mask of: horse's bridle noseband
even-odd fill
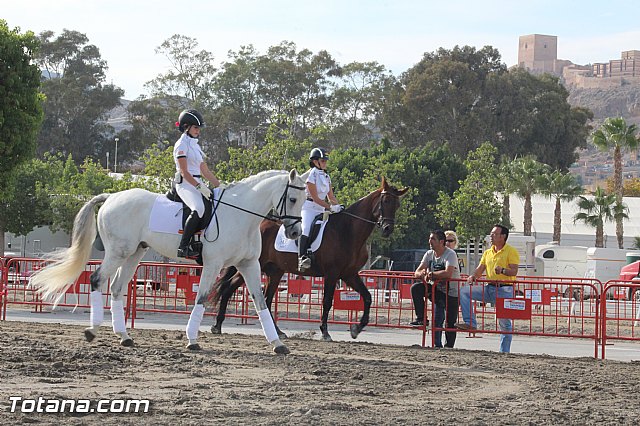
[[[295,226],[299,222],[301,222],[301,216],[293,216],[287,214],[287,209],[286,204],[288,196],[288,192],[289,188],[300,190],[305,190],[305,188],[288,183],[280,199],[276,208],[278,211],[278,215],[271,215],[265,216],[265,218],[276,222],[283,222],[283,223],[286,229]],[[295,219],[290,223],[286,225],[283,221],[286,219]]]
[[[346,211],[343,211],[339,214],[345,214],[371,224],[373,224],[380,228],[382,228],[385,222],[394,225],[396,220],[392,218],[385,218],[384,215],[382,199],[383,196],[388,195],[393,197],[400,198],[399,196],[390,192],[383,190],[381,193],[380,198],[378,202],[378,217],[377,221],[372,221],[368,219],[358,216]]]
[[[378,216],[378,220],[376,224],[379,228],[383,227],[385,222],[388,224],[395,225],[395,218],[388,218],[384,217],[383,205],[382,198],[383,196],[387,195],[398,198],[400,197],[387,191],[383,190],[380,197],[379,202]]]

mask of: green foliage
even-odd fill
[[[54,153],[61,153],[65,156],[72,155],[76,164],[81,164],[86,157],[103,158],[106,150],[111,149],[113,129],[103,121],[107,112],[119,105],[123,91],[115,86],[105,83],[106,64],[96,46],[89,44],[86,35],[74,31],[65,30],[55,39],[52,31],[42,32],[39,36],[41,48],[35,60],[47,78],[42,83],[42,90],[46,96],[44,107],[45,118],[38,140],[38,153],[42,156],[45,152]],[[126,146],[124,139],[121,147],[123,159]]]
[[[605,222],[628,218],[628,209],[625,204],[617,201],[615,194],[607,194],[602,188],[598,187],[597,188],[593,198],[588,198],[585,196],[579,196],[577,205],[581,211],[574,215],[574,223],[579,221],[596,229],[596,236],[595,247],[603,247],[603,239],[604,233],[603,228]]]
[[[31,159],[14,169],[12,183],[7,197],[0,204],[0,216],[5,219],[5,226],[3,230],[18,235],[26,235],[36,227],[49,223],[49,208],[50,197],[44,187],[45,183],[56,179],[56,169],[51,167],[49,162],[36,159]]]
[[[475,151],[470,152],[465,162],[465,166],[468,174],[459,187],[452,196],[442,191],[438,195],[436,210],[436,217],[443,223],[456,230],[461,240],[481,239],[491,228],[500,216],[500,204],[495,195],[499,185],[497,178],[497,167],[495,163],[495,157],[498,150],[489,143],[485,143]]]
[[[560,242],[561,236],[561,201],[572,201],[578,196],[582,194],[584,190],[575,177],[569,173],[564,173],[559,170],[545,172],[538,177],[538,187],[541,193],[551,199],[555,200],[554,223],[553,241]]]
[[[636,136],[637,127],[634,123],[628,126],[624,118],[618,118],[607,118],[601,127],[593,133],[593,142],[599,149],[604,150],[613,149],[614,153],[614,177],[613,187],[617,202],[621,204],[624,191],[622,179],[622,150],[636,150],[640,141]],[[619,248],[623,248],[623,225],[622,220],[619,216],[616,220],[616,235]]]
[[[266,136],[267,142],[262,147],[254,146],[243,148],[229,148],[230,159],[226,162],[216,164],[215,173],[219,179],[227,181],[238,180],[265,170],[276,169],[282,169],[289,170],[294,168],[301,174],[308,169],[308,155],[312,148],[312,143],[309,139],[299,140],[292,134],[288,126],[280,127],[272,123]],[[318,135],[322,134],[323,128],[318,128],[313,133]]]
[[[10,196],[5,191],[11,191],[11,178],[16,168],[33,156],[35,151],[37,134],[43,117],[42,104],[44,97],[39,93],[40,81],[40,71],[33,61],[39,47],[38,40],[31,31],[20,35],[19,28],[10,30],[6,22],[0,18],[0,163],[0,201]]]
[[[75,164],[70,154],[62,166],[60,161],[52,167],[63,168],[60,178],[47,184],[47,190],[52,194],[51,207],[51,231],[62,230],[70,234],[73,227],[73,221],[81,206],[94,196],[104,192],[110,192],[113,186],[113,180],[100,165],[87,158],[79,169]]]
[[[434,53],[427,53],[421,61],[403,74],[401,86],[388,97],[390,101],[386,106],[383,127],[396,140],[411,146],[419,146],[426,140],[432,140],[438,144],[448,142],[452,151],[462,156],[478,147],[486,140],[498,147],[499,156],[507,158],[535,154],[540,161],[562,169],[568,168],[576,159],[576,148],[586,146],[586,138],[590,129],[587,124],[592,115],[588,110],[571,107],[567,101],[568,93],[557,78],[548,75],[536,76],[518,68],[508,72],[496,50],[488,46],[480,50],[469,46],[457,47],[451,50],[441,49]]]

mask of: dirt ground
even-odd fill
[[[286,357],[274,355],[263,337],[227,334],[220,336],[202,333],[199,341],[204,350],[197,352],[186,351],[184,332],[136,329],[131,333],[136,342],[133,348],[121,347],[109,327],[92,343],[85,343],[81,327],[53,324],[0,322],[0,424],[34,423],[47,424],[199,424],[209,423],[240,424],[475,424],[637,424],[640,413],[638,398],[640,371],[638,364],[588,359],[572,359],[533,355],[506,355],[493,352],[431,349],[350,342],[325,343],[310,334],[295,336],[286,341],[292,353]],[[151,408],[147,414],[86,414],[10,413],[10,396],[36,400],[40,397],[70,399],[149,399]]]

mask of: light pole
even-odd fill
[[[118,146],[119,138],[116,137],[115,140],[115,149],[114,166],[114,173],[117,173],[117,162]]]
[[[106,155],[106,168],[108,172],[109,169],[109,153],[107,150]]]

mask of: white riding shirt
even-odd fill
[[[313,219],[317,214],[324,212],[325,208],[311,200],[311,195],[309,192],[308,187],[305,187],[305,191],[307,199],[304,203],[302,209],[302,220],[301,222],[303,235],[308,236],[309,234]],[[310,172],[305,183],[311,183],[315,185],[316,191],[318,196],[321,200],[325,200],[331,189],[331,179],[326,171],[313,167]]]
[[[199,177],[201,172],[200,166],[204,160],[204,154],[198,143],[198,139],[192,138],[185,131],[174,145],[173,156],[178,174],[180,170],[178,158],[186,158],[187,164],[187,168],[190,174],[193,175],[195,180],[202,184],[202,179]],[[195,187],[185,180],[183,178],[181,183],[176,183],[176,191],[183,201],[191,210],[196,211],[201,218],[204,216],[204,204],[202,195]]]

